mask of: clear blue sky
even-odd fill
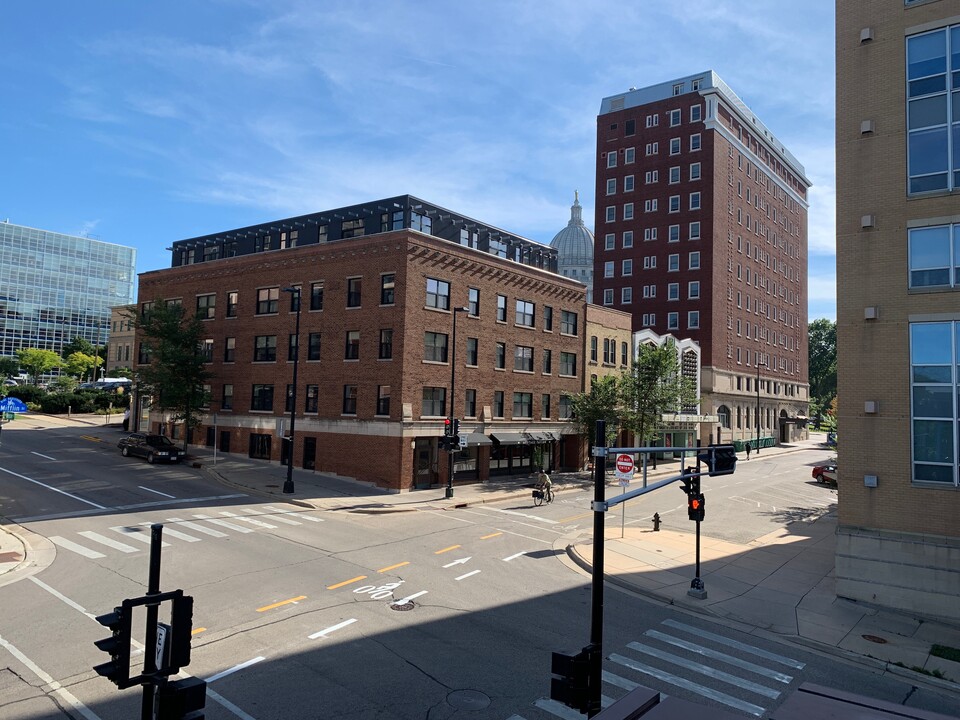
[[[579,190],[587,224],[593,226],[596,117],[602,97],[709,69],[715,70],[802,162],[814,185],[810,197],[810,318],[835,316],[834,88],[833,1],[788,3],[777,0],[573,0],[453,2],[446,0],[170,0],[155,3],[100,0],[5,3],[0,58],[0,145],[4,149],[0,185],[0,219],[53,231],[82,234],[138,248],[138,272],[170,266],[167,248],[174,240],[407,192],[546,244],[567,222],[575,188]]]

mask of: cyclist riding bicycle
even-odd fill
[[[545,471],[541,471],[538,477],[538,489],[542,491],[548,500],[552,499],[552,482],[550,476]]]

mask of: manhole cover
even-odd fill
[[[870,642],[881,644],[885,644],[888,642],[885,638],[873,635],[867,634],[863,634],[862,638]]]
[[[396,611],[408,611],[414,609],[415,606],[413,601],[409,601],[402,604],[391,603],[390,608]]]
[[[467,710],[481,710],[487,708],[490,703],[490,698],[481,692],[473,690],[458,690],[450,693],[447,697],[448,704],[455,708]]]

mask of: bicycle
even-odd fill
[[[533,490],[532,493],[533,501],[535,506],[540,506],[545,502],[549,504],[554,500],[554,494],[551,487],[547,486],[546,488],[538,488]]]

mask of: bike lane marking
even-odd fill
[[[265,659],[262,655],[257,657],[216,674],[206,679],[207,684],[212,683],[224,677],[253,665]]]
[[[309,639],[326,638],[328,633],[331,633],[357,622],[357,618],[352,618],[324,629],[308,636]]]

